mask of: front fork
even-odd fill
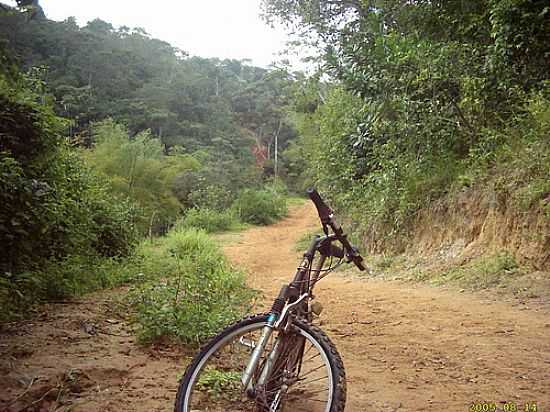
[[[262,355],[273,332],[276,323],[279,317],[276,313],[270,313],[267,324],[263,329],[261,335],[255,346],[248,364],[241,378],[241,382],[249,395],[253,395],[254,391],[252,383],[252,379],[254,372],[257,368]],[[269,371],[266,371],[269,358],[276,351],[272,350],[264,368],[260,376],[265,380]]]
[[[294,307],[299,305],[310,297],[309,293],[304,293],[298,297],[291,303],[288,302],[289,294],[289,286],[284,286],[274,304],[266,325],[263,329],[261,334],[255,346],[247,366],[241,377],[241,382],[246,391],[249,396],[254,396],[254,392],[253,376],[261,360],[262,356],[274,330],[278,330],[285,329],[285,325],[281,324],[288,319],[289,313]],[[261,372],[256,382],[256,386],[264,385],[272,370],[281,349],[280,344],[282,336],[279,335],[265,362]],[[312,269],[313,278],[316,282],[324,263],[326,257],[322,256]],[[305,273],[311,263],[306,257],[300,267],[297,276],[300,272]],[[305,281],[302,277],[301,282]]]

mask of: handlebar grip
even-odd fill
[[[319,194],[314,188],[309,188],[306,192],[316,207],[320,218],[323,223],[327,223],[331,214],[332,214],[332,210],[328,207]]]
[[[355,247],[353,247],[347,239],[341,227],[336,223],[332,217],[332,211],[314,188],[309,188],[306,192],[316,207],[321,221],[325,225],[329,225],[332,229],[337,238],[343,245],[349,260],[355,264],[359,270],[364,271],[368,268],[363,263],[363,259]]]

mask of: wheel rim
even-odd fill
[[[255,401],[247,397],[240,382],[241,375],[253,349],[253,342],[256,342],[266,322],[256,322],[234,330],[210,348],[195,368],[186,386],[182,412],[268,412],[272,411],[283,412],[330,412],[334,390],[332,369],[327,355],[318,341],[306,330],[296,326],[296,333],[289,336],[304,341],[304,346],[300,372],[298,376],[294,373],[288,373],[289,362],[279,364],[274,375],[278,382],[268,381]],[[286,353],[292,359],[299,357],[297,349],[290,341]],[[266,349],[266,354],[272,349],[276,338],[274,332]],[[288,391],[281,390],[281,382],[287,384]],[[279,407],[275,408],[278,403],[276,396],[280,399]]]

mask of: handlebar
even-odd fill
[[[319,194],[313,187],[306,190],[308,195],[316,207],[321,221],[324,227],[329,226],[332,230],[345,249],[346,255],[350,261],[351,261],[362,271],[367,270],[363,263],[363,259],[357,248],[352,245],[348,240],[346,235],[340,225],[335,221],[333,212],[324,201]]]
[[[323,225],[329,224],[330,217],[333,213],[332,211],[326,204],[320,196],[318,192],[313,188],[309,188],[306,192],[310,198],[317,208],[320,219]]]

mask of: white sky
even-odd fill
[[[290,55],[277,55],[286,48],[285,44],[289,37],[281,26],[273,30],[260,19],[260,0],[159,0],[155,1],[135,0],[41,0],[40,3],[49,19],[60,21],[74,15],[80,25],[84,25],[89,21],[98,17],[117,26],[142,27],[154,37],[161,39],[195,56],[242,59],[250,59],[253,65],[266,67],[273,62],[284,58],[289,59],[295,69],[305,69],[306,65],[299,63],[299,57]],[[13,5],[16,1],[2,0],[6,3]]]

